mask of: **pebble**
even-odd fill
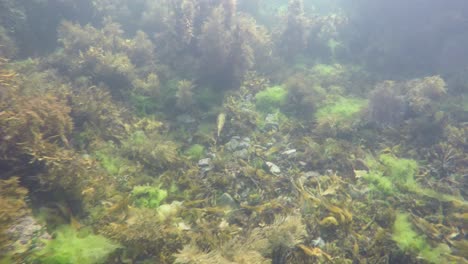
[[[271,162],[266,162],[267,167],[268,166],[270,173],[274,174],[275,175],[279,174],[280,172],[281,174],[281,171],[279,167],[275,164]]]
[[[290,156],[296,153],[297,152],[296,149],[290,149],[288,150],[287,150],[281,153],[282,155],[286,156]]]
[[[209,158],[205,158],[198,161],[198,166],[203,167],[209,167],[211,162],[211,159]]]
[[[218,200],[217,204],[222,207],[226,207],[235,208],[237,207],[237,203],[236,202],[232,197],[232,196],[227,193],[223,193],[218,199]]]

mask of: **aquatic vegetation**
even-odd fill
[[[307,44],[308,30],[309,22],[306,17],[304,11],[304,4],[302,0],[292,0],[288,2],[286,18],[287,18],[287,23],[281,35],[281,39],[279,42],[279,49],[281,49],[284,57],[288,59],[293,59],[305,50]]]
[[[273,86],[259,92],[255,96],[255,104],[257,109],[262,112],[269,113],[280,110],[278,109],[285,104],[287,97],[287,91],[283,87],[279,86]]]
[[[231,9],[236,6],[234,1],[232,5],[225,6],[221,4],[213,9],[211,13],[204,23],[201,30],[200,39],[198,47],[201,53],[201,59],[202,64],[200,69],[201,74],[216,81],[214,84],[218,85],[222,85],[226,88],[239,87],[242,82],[245,73],[253,67],[254,63],[255,50],[252,46],[251,40],[256,41],[256,35],[248,35],[248,31],[242,29],[242,24],[248,22],[248,20],[236,20],[235,12]],[[223,83],[218,82],[223,79]]]
[[[386,194],[391,194],[397,190],[394,188],[401,188],[413,191],[419,188],[415,180],[415,176],[418,171],[418,165],[416,161],[408,159],[397,158],[391,154],[380,154],[378,161],[370,161],[371,170],[368,172],[361,175],[364,179],[370,183],[378,190]]]
[[[168,194],[167,190],[162,189],[158,187],[148,186],[134,186],[131,192],[132,199],[135,206],[139,207],[148,208],[155,208],[159,207],[162,201],[165,200]]]
[[[324,106],[318,108],[315,113],[315,117],[318,124],[319,129],[327,131],[321,133],[325,134],[332,135],[345,131],[350,130],[355,124],[359,122],[360,118],[360,114],[366,105],[368,101],[362,99],[352,98],[339,97],[328,100],[331,102],[325,102]]]
[[[3,58],[11,58],[16,54],[18,50],[15,44],[13,39],[9,36],[8,36],[7,32],[3,26],[0,26],[0,41],[2,44],[0,47],[0,57]]]
[[[405,213],[397,213],[395,222],[394,222],[392,238],[397,244],[401,250],[405,251],[405,252],[414,254],[432,263],[452,263],[445,256],[450,253],[450,248],[446,245],[440,243],[437,247],[433,247],[429,244],[424,236],[417,233],[414,229],[409,219],[409,215]]]
[[[407,186],[411,186],[411,185],[415,184],[415,176],[418,171],[418,165],[416,161],[408,159],[397,158],[389,154],[383,154],[379,156],[380,163],[381,162],[385,169],[384,174],[391,178],[395,183],[400,184]]]
[[[125,159],[120,156],[116,155],[115,151],[117,150],[116,147],[111,144],[107,144],[109,145],[104,148],[96,151],[95,155],[97,160],[102,168],[110,175],[116,177],[124,177],[124,175],[131,175],[132,167],[129,161]]]
[[[125,118],[125,109],[118,103],[112,100],[110,92],[108,88],[104,86],[90,86],[86,81],[85,86],[75,90],[70,97],[70,104],[71,110],[70,115],[73,120],[75,139],[79,139],[77,143],[84,148],[98,138],[106,140],[115,138],[124,133],[124,129],[123,125]]]
[[[405,84],[409,89],[407,93],[407,99],[412,110],[413,111],[418,114],[426,114],[435,111],[434,106],[435,102],[439,99],[446,94],[446,85],[444,80],[439,76],[432,76],[419,79],[414,79],[409,81]]]
[[[162,263],[171,263],[172,259],[171,254],[177,251],[182,246],[181,242],[187,238],[183,228],[179,229],[173,223],[181,223],[172,217],[165,222],[161,222],[161,217],[154,208],[132,208],[127,211],[128,218],[120,221],[117,217],[114,222],[107,223],[102,226],[100,233],[118,242],[126,248],[126,254],[129,258],[136,259],[134,258],[144,257]],[[148,258],[147,252],[151,251],[154,255]]]
[[[113,95],[127,95],[131,92],[147,96],[159,92],[159,78],[155,72],[144,74],[147,70],[142,72],[138,69],[145,67],[154,68],[154,58],[152,42],[148,38],[144,32],[137,32],[133,39],[125,39],[119,24],[115,23],[110,20],[106,20],[102,29],[97,29],[89,25],[83,27],[79,25],[67,21],[63,22],[59,29],[59,39],[64,49],[63,53],[58,53],[52,62],[58,66],[61,71],[70,72],[74,77],[93,75],[92,82],[97,85],[102,82],[108,86]]]
[[[462,21],[468,20],[463,9],[453,9],[456,4],[440,5],[436,13],[402,1],[359,1],[355,5],[339,1],[310,1],[160,0],[132,0],[34,1],[0,1],[0,53],[13,61],[0,59],[0,218],[0,255],[8,257],[0,262],[23,263],[286,263],[466,263],[467,242],[463,232],[467,216],[466,189],[468,134],[464,76],[468,43]],[[366,14],[364,4],[393,12],[404,10],[396,21],[383,14]],[[52,239],[47,232],[65,223],[70,226],[57,229]],[[425,30],[412,31],[417,23]],[[428,33],[421,42],[422,32]],[[392,30],[385,24],[392,22]]]
[[[205,148],[203,145],[197,144],[195,144],[191,146],[185,151],[185,154],[189,156],[190,159],[194,161],[199,161],[197,160],[201,159],[205,152]]]
[[[133,93],[139,95],[149,97],[154,99],[155,98],[161,93],[160,88],[161,84],[158,76],[154,73],[149,73],[146,77],[145,79],[135,79],[132,84],[133,86]]]
[[[197,87],[197,91],[194,94],[195,101],[198,108],[205,111],[209,111],[221,106],[222,104],[224,96],[224,95],[223,91],[214,86],[206,86],[202,87]]]
[[[388,125],[392,126],[401,124],[405,119],[432,115],[436,110],[435,105],[446,92],[445,83],[443,79],[439,76],[432,76],[419,79],[413,79],[405,82],[385,81],[376,85],[375,89],[371,92],[369,100],[369,119],[374,122],[383,126]]]
[[[73,125],[69,115],[70,109],[61,99],[57,98],[51,94],[33,98],[16,94],[16,97],[10,97],[14,100],[15,105],[11,107],[6,105],[4,109],[10,110],[1,117],[0,123],[4,129],[2,131],[2,137],[8,139],[2,146],[0,153],[6,157],[9,155],[28,154],[35,158],[40,159],[44,156],[52,155],[55,148],[54,142],[60,142],[63,144],[68,144],[68,138]],[[15,142],[22,142],[25,144],[19,147]],[[15,159],[14,156],[9,159]]]
[[[123,140],[121,148],[122,154],[130,159],[138,159],[146,165],[155,168],[163,168],[177,162],[178,158],[178,145],[171,141],[162,139],[158,134],[148,134],[141,130],[136,130],[127,138]],[[150,144],[151,141],[155,144]]]
[[[384,176],[382,172],[378,171],[371,171],[358,176],[362,177],[374,187],[374,188],[383,193],[387,195],[394,193],[395,189],[392,180],[389,178]]]
[[[346,67],[346,66],[338,64],[330,64],[332,65],[324,64],[316,64],[309,70],[316,82],[318,82],[321,86],[326,87],[333,85],[343,85],[346,78],[349,73],[347,72],[352,70]]]
[[[408,114],[408,106],[406,100],[402,94],[401,89],[394,81],[386,81],[377,85],[374,90],[370,93],[369,102],[369,118],[371,121],[383,126],[388,125],[397,125],[404,121]]]
[[[37,259],[40,263],[67,264],[73,263],[96,264],[105,262],[111,253],[120,247],[120,246],[100,235],[87,234],[87,235],[79,233],[70,227],[64,226],[56,231],[54,238],[46,243],[46,245],[43,249],[36,253]]]
[[[178,82],[176,96],[176,107],[180,109],[181,110],[185,111],[189,110],[194,103],[193,95],[193,91],[194,86],[191,81],[185,80],[183,80]]]
[[[305,234],[305,225],[303,224],[299,215],[292,215],[285,217],[277,217],[272,224],[264,227],[259,227],[251,230],[246,238],[233,238],[217,245],[208,252],[198,248],[196,244],[190,244],[185,246],[179,253],[174,254],[176,258],[175,263],[192,263],[196,260],[203,260],[207,263],[228,263],[232,262],[251,263],[268,263],[272,260],[270,258],[272,253],[283,248],[292,248],[303,242],[303,238]]]
[[[312,119],[317,108],[320,102],[325,99],[326,95],[325,89],[316,83],[312,77],[303,73],[298,73],[288,78],[286,82],[285,86],[288,92],[288,97],[286,105],[286,112],[291,112],[296,117],[303,118],[307,120]]]
[[[25,188],[20,186],[19,178],[15,177],[11,177],[13,178],[0,180],[0,252],[4,257],[11,248],[9,249],[15,242],[12,236],[13,234],[7,232],[9,228],[18,223],[21,218],[31,213],[31,212],[26,203],[26,198],[29,191]],[[2,260],[0,257],[0,263]]]

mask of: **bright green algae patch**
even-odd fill
[[[277,110],[286,103],[287,97],[287,91],[281,86],[273,86],[259,92],[255,95],[256,103],[256,108],[260,111],[266,113],[273,112],[271,111]]]
[[[431,263],[451,263],[443,256],[451,253],[447,245],[441,244],[437,245],[436,247],[432,247],[426,240],[425,236],[418,234],[413,228],[413,226],[409,219],[409,215],[405,213],[398,213],[395,221],[393,227],[393,231],[392,238],[397,244],[400,249],[406,252],[413,252],[418,254],[418,256],[426,260]]]
[[[45,248],[38,253],[38,259],[40,263],[55,264],[73,264],[77,263],[84,264],[94,264],[105,263],[105,262],[110,254],[120,247],[119,245],[100,235],[82,235],[70,227],[63,227],[58,230],[54,239],[47,242]]]
[[[195,145],[190,146],[185,152],[186,155],[192,160],[196,161],[202,158],[203,155],[205,151],[205,147],[203,145],[197,144],[193,144]]]
[[[367,101],[363,99],[339,97],[337,100],[331,101],[326,103],[323,107],[319,108],[315,114],[316,120],[330,119],[330,118],[334,119],[338,121],[343,121],[348,120],[355,117],[366,105]]]
[[[363,174],[362,177],[369,182],[372,188],[386,194],[391,194],[395,192],[396,188],[401,188],[411,190],[417,189],[417,184],[414,178],[418,170],[418,165],[415,160],[398,158],[390,154],[381,154],[378,160],[369,159],[369,164],[372,169],[368,172]]]
[[[158,208],[161,203],[167,196],[168,194],[167,190],[161,189],[159,187],[147,186],[135,186],[132,191],[131,195],[134,205],[140,208]]]

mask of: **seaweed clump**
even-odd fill
[[[401,159],[389,154],[380,154],[378,161],[371,162],[371,170],[368,172],[363,174],[362,177],[378,190],[386,194],[392,194],[399,188],[407,189],[415,191],[417,187],[415,179],[415,176],[418,171],[418,165],[416,161],[408,159]]]
[[[371,93],[369,103],[369,119],[381,126],[397,126],[409,118],[413,118],[429,116],[433,115],[437,111],[435,106],[439,102],[441,97],[446,94],[445,81],[439,76],[431,76],[420,79],[415,79],[404,82],[386,81],[379,83]]]
[[[65,226],[57,230],[53,239],[46,242],[46,246],[37,253],[37,258],[41,263],[62,264],[80,263],[87,264],[93,264],[104,263],[108,258],[108,256],[121,246],[100,235],[87,234],[81,234],[70,227]]]
[[[270,113],[276,110],[277,112],[286,102],[287,96],[287,92],[283,87],[279,86],[275,86],[264,89],[264,90],[259,92],[255,95],[256,103],[256,108],[260,111],[266,113]]]
[[[440,244],[435,247],[432,247],[423,235],[418,234],[414,229],[412,224],[409,219],[411,217],[405,213],[399,213],[396,215],[396,219],[393,226],[393,231],[392,238],[396,243],[400,249],[406,252],[422,258],[427,261],[431,263],[454,263],[454,262],[446,258],[446,255],[450,253],[450,248],[444,244]]]
[[[173,255],[176,257],[175,263],[188,264],[198,261],[205,263],[270,263],[272,258],[275,254],[275,252],[283,250],[285,248],[290,250],[302,243],[306,234],[306,227],[302,222],[300,215],[291,215],[286,217],[277,217],[271,225],[256,228],[250,231],[248,235],[244,237],[235,237],[227,241],[223,241],[220,245],[215,245],[208,251],[200,249],[195,242],[187,245],[178,253]]]
[[[15,244],[15,240],[12,236],[10,229],[13,229],[14,225],[19,225],[20,219],[32,213],[25,202],[28,191],[26,188],[20,186],[18,177],[14,177],[5,180],[0,180],[0,252],[2,256],[6,256],[12,249],[11,247]]]

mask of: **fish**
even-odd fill
[[[217,121],[217,137],[219,138],[224,127],[225,123],[226,114],[224,112],[220,112],[222,113],[218,114]]]

